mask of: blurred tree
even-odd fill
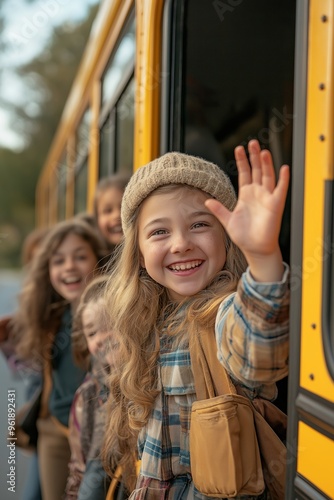
[[[27,91],[26,105],[22,106],[13,106],[13,111],[16,128],[34,148],[41,147],[40,156],[44,158],[60,119],[64,104],[74,78],[86,43],[88,38],[92,22],[96,14],[97,6],[90,8],[88,18],[82,22],[75,25],[67,23],[55,28],[49,41],[43,50],[38,56],[28,63],[19,67],[17,71],[25,84]]]
[[[0,53],[3,53],[5,47],[5,43],[2,36],[1,35],[4,31],[5,22],[3,12],[3,4],[0,4]],[[0,82],[1,84],[2,73],[3,69],[1,64],[0,66]],[[1,95],[0,98],[0,104],[2,105]]]
[[[0,0],[0,54],[3,61],[8,56],[8,52],[10,52],[10,47],[11,43],[7,36],[7,39],[5,30],[6,26],[6,15],[5,13],[6,7],[10,6],[10,0]],[[11,107],[5,98],[0,94],[0,105],[3,110]],[[0,64],[0,85],[1,83],[3,74],[6,70],[6,64]],[[27,4],[34,4],[39,0],[20,0]]]
[[[13,126],[25,138],[26,148],[20,152],[14,152],[0,147],[0,267],[20,266],[20,249],[24,238],[34,226],[34,216],[35,188],[37,179],[58,124],[68,94],[82,56],[97,9],[96,5],[91,7],[85,20],[75,24],[67,23],[54,29],[49,41],[41,53],[28,63],[16,69],[24,82],[27,90],[24,105],[12,105]]]

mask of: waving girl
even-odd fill
[[[189,447],[189,433],[191,406],[196,398],[188,341],[198,328],[210,328],[216,337],[218,358],[236,385],[243,386],[251,398],[257,395],[273,400],[276,395],[276,381],[286,376],[288,368],[288,270],[282,259],[278,239],[289,179],[288,166],[282,166],[277,184],[270,152],[261,150],[257,141],[251,141],[248,146],[250,165],[243,147],[236,147],[235,154],[239,175],[239,189],[238,200],[227,176],[215,165],[199,158],[179,153],[168,153],[138,170],[130,181],[123,196],[122,217],[124,240],[121,254],[109,282],[108,305],[114,328],[119,334],[121,366],[112,379],[111,392],[118,403],[111,413],[105,449],[106,464],[111,470],[116,463],[121,462],[129,483],[133,485],[134,440],[142,466],[130,499],[203,499],[208,498],[196,489],[192,481]]]

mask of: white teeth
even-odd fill
[[[63,281],[67,284],[75,283],[80,281],[80,278],[76,277],[72,277],[70,278],[63,279],[65,280]]]
[[[109,232],[112,233],[121,233],[122,231],[122,227],[123,226],[119,225],[117,226],[116,226],[109,228]]]
[[[178,264],[170,266],[171,269],[177,271],[182,271],[192,269],[198,267],[201,263],[201,261],[193,261],[195,262],[190,262],[182,264]]]

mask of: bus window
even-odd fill
[[[88,156],[90,148],[89,140],[90,136],[90,131],[92,116],[91,109],[87,108],[82,116],[77,128],[75,150],[75,169],[74,192],[74,213],[82,212],[86,210],[87,200],[88,178]]]
[[[47,203],[48,211],[47,209],[46,218],[47,222],[50,226],[54,221],[53,214],[53,195],[55,192],[54,188],[53,190],[50,182],[52,178],[51,176],[49,180],[46,187],[45,192]]]
[[[76,173],[75,180],[75,185],[74,208],[74,212],[77,213],[82,212],[86,210],[87,196],[87,184],[88,186],[87,171],[88,160],[87,157]]]
[[[100,139],[99,170],[99,178],[105,177],[111,175],[113,171],[113,153],[115,150],[115,144],[114,146],[115,136],[114,132],[115,128],[115,109],[113,109],[103,124],[100,130]]]
[[[116,171],[130,173],[133,171],[133,156],[134,134],[134,105],[135,85],[134,78],[132,78],[117,104],[116,113]]]
[[[76,158],[76,164],[80,164],[83,159],[88,155],[90,147],[89,146],[90,129],[92,117],[91,109],[87,108],[82,117],[77,129],[77,135]]]
[[[135,18],[133,12],[126,23],[117,46],[111,57],[101,80],[101,96],[102,106],[99,120],[100,124],[99,167],[99,178],[107,176],[117,171],[124,171],[131,172],[133,167],[134,109],[134,75],[133,77],[135,58]]]
[[[56,172],[58,183],[58,220],[60,221],[65,220],[66,216],[66,200],[67,178],[67,172],[66,153],[62,153],[60,161],[57,167]]]
[[[268,2],[264,0],[253,2],[239,2],[237,6],[228,10],[222,8],[222,2],[212,2],[212,8],[208,9],[206,0],[193,0],[186,3],[185,71],[184,75],[185,95],[183,104],[184,108],[184,152],[205,156],[227,170],[236,186],[236,172],[233,154],[234,147],[239,144],[246,144],[250,138],[257,138],[263,146],[271,149],[276,165],[291,163],[292,147],[292,119],[294,70],[295,2],[288,0]]]
[[[119,93],[119,87],[122,87],[125,77],[133,71],[135,54],[135,20],[132,15],[121,37],[120,42],[116,50],[112,56],[106,68],[102,81],[102,105],[116,94]]]

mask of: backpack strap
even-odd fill
[[[198,400],[208,399],[219,395],[230,394],[236,394],[236,390],[227,372],[218,359],[216,342],[214,332],[211,328],[206,330],[197,330],[196,335],[191,336],[189,344],[192,368],[195,384],[196,395]]]

